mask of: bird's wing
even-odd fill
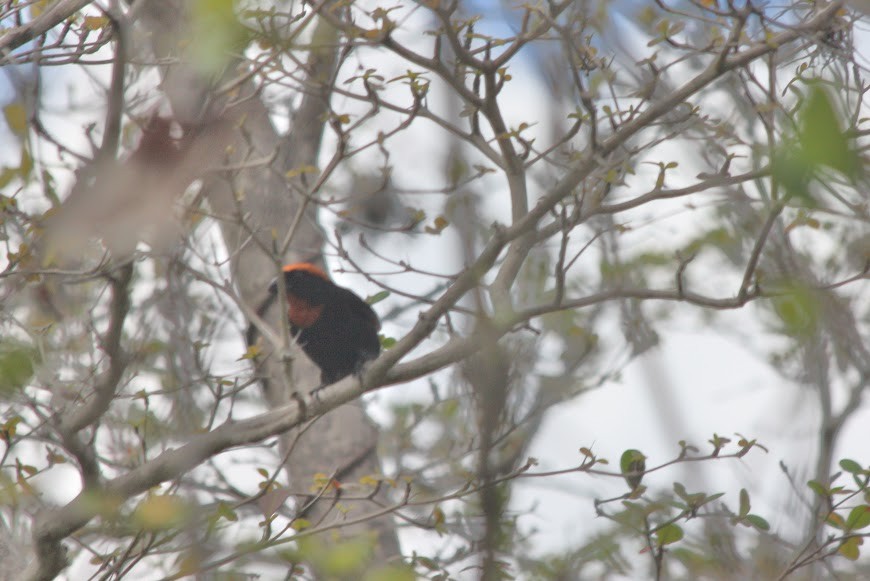
[[[347,306],[351,314],[352,314],[369,323],[375,327],[375,329],[380,330],[381,324],[377,315],[370,305],[353,292],[348,289],[341,287],[336,287],[340,298]]]

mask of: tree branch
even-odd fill
[[[0,54],[6,56],[19,47],[45,33],[94,1],[92,0],[60,0],[51,4],[38,16],[22,26],[9,30],[0,37]]]

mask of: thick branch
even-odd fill
[[[195,436],[184,446],[166,452],[131,471],[108,482],[103,487],[87,489],[65,507],[40,514],[34,528],[38,554],[53,556],[40,558],[25,579],[50,579],[62,569],[64,562],[53,557],[60,554],[60,540],[83,526],[98,513],[99,504],[92,501],[95,494],[127,499],[162,483],[179,477],[220,452],[284,433],[310,419],[325,414],[345,403],[355,400],[364,393],[389,385],[419,378],[465,358],[480,349],[484,343],[476,334],[469,337],[454,339],[440,348],[413,361],[396,366],[388,374],[383,371],[385,363],[393,359],[391,350],[380,357],[363,379],[351,376],[311,394],[306,394],[284,406],[247,420],[226,423],[211,432]],[[543,305],[515,313],[509,320],[493,321],[491,340],[496,340],[520,325],[542,315],[562,310],[582,308],[605,302],[627,299],[677,301],[712,309],[737,309],[761,295],[753,291],[731,298],[715,298],[679,290],[637,289],[618,289],[552,304]],[[463,288],[470,280],[455,283],[452,289]],[[427,319],[423,319],[415,330],[419,331]]]
[[[179,477],[215,455],[228,449],[262,440],[285,432],[307,420],[355,399],[362,393],[359,378],[349,377],[318,392],[316,398],[307,394],[305,398],[256,417],[238,422],[229,422],[208,433],[194,436],[188,443],[176,449],[170,450],[99,487],[86,488],[76,498],[60,509],[44,511],[38,515],[34,525],[37,559],[23,577],[31,581],[52,579],[66,566],[65,557],[60,541],[80,528],[97,515],[102,505],[94,499],[101,497],[127,499],[162,483]]]
[[[0,37],[0,54],[6,55],[28,42],[47,32],[86,6],[91,4],[93,0],[60,0],[49,5],[40,15],[23,25],[8,31]]]

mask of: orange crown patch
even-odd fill
[[[296,271],[304,271],[328,281],[329,281],[329,278],[323,270],[313,264],[302,262],[300,263],[294,263],[283,266],[282,270],[286,273]]]

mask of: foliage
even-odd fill
[[[852,13],[842,3],[629,3],[558,1],[522,5],[445,1],[236,2],[211,0],[103,4],[62,0],[2,4],[5,144],[0,162],[0,293],[0,555],[18,555],[2,567],[30,579],[184,577],[377,579],[452,578],[861,579],[869,573],[863,543],[870,525],[868,458],[837,460],[862,403],[870,368],[866,280],[870,264],[867,203],[865,69]],[[764,422],[788,421],[794,392],[813,399],[819,416],[804,428],[819,443],[799,467],[783,461],[774,494],[795,510],[772,508],[761,472],[788,444],[715,433],[700,447],[667,421],[688,405],[653,368],[648,378],[670,449],[665,457],[647,432],[611,461],[596,450],[610,442],[571,442],[576,459],[534,457],[561,442],[541,440],[553,418],[619,387],[630,369],[655,359],[681,325],[736,338],[783,379],[782,392]],[[318,387],[286,326],[286,307],[260,313],[256,307],[283,262],[321,259],[381,314],[383,354],[363,375]],[[580,535],[542,546],[539,499],[568,482],[563,516]],[[632,409],[641,402],[610,405],[607,421],[633,434]],[[258,345],[242,346],[248,320],[262,332]],[[381,435],[354,404],[363,396]]]

